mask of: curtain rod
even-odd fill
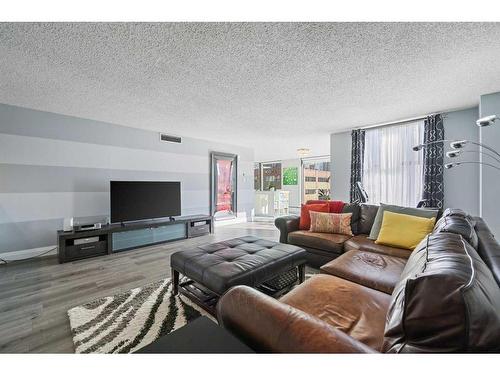
[[[437,114],[439,113],[431,113],[431,114],[415,117],[399,120],[389,122],[381,123],[370,125],[352,128],[355,129],[366,129],[382,127],[390,126],[395,125],[422,120],[428,117],[428,116],[432,116]]]
[[[435,112],[428,114],[410,118],[402,119],[394,121],[375,124],[363,126],[359,126],[336,131],[333,134],[341,133],[353,130],[362,129],[366,129],[396,125],[415,121],[422,120],[429,116],[440,114],[445,118],[447,113],[459,111],[476,108],[477,106],[469,106],[465,107],[461,107],[447,110],[439,112]]]

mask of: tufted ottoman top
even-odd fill
[[[247,236],[214,243],[202,245],[195,248],[174,253],[171,257],[171,267],[193,280],[200,283],[217,294],[221,295],[232,286],[239,285],[256,286],[276,276],[302,264],[306,263],[306,251],[299,247],[261,239],[254,236]]]

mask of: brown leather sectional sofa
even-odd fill
[[[377,244],[367,238],[370,233],[376,215],[379,207],[375,205],[361,204],[346,204],[343,209],[343,213],[352,213],[352,221],[351,225],[354,236],[349,236],[340,234],[322,233],[316,233],[305,230],[299,230],[299,223],[300,217],[293,215],[280,217],[275,220],[275,225],[280,231],[280,242],[299,246],[305,249],[308,253],[308,262],[311,266],[318,267],[336,258],[349,250],[360,249],[368,250],[374,252],[391,255],[408,259],[410,252],[407,250]]]
[[[471,217],[460,210],[447,209],[435,225],[434,232],[425,238],[414,251],[376,245],[366,238],[370,220],[367,214],[364,220],[361,206],[358,235],[344,240],[341,247],[331,245],[319,247],[320,240],[302,237],[301,244],[307,244],[315,261],[329,257],[334,259],[321,266],[321,274],[312,277],[278,300],[269,297],[252,288],[240,286],[231,289],[218,301],[217,312],[219,322],[259,352],[357,353],[500,352],[500,246],[482,219]],[[294,238],[293,231],[289,231],[287,240]],[[338,239],[332,236],[327,238],[335,243]]]

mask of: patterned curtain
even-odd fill
[[[425,206],[430,207],[443,208],[444,192],[443,172],[444,152],[444,147],[443,142],[439,142],[423,148],[424,152],[423,185],[423,192],[422,197],[425,201]],[[435,141],[444,140],[444,129],[442,116],[438,114],[427,117],[424,121],[424,144]]]
[[[361,198],[357,192],[356,187],[356,182],[362,182],[363,178],[363,162],[364,158],[365,138],[365,131],[360,129],[356,130],[353,130],[351,134],[352,139],[351,158],[351,169],[350,192],[350,199],[351,203],[354,202],[359,201]]]

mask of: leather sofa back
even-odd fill
[[[358,230],[359,234],[370,234],[371,229],[372,227],[379,208],[379,205],[360,204],[360,217],[358,225]]]
[[[392,353],[419,352],[483,352],[500,350],[500,290],[490,270],[470,244],[463,240],[460,235],[453,233],[436,233],[428,236],[413,252],[406,265],[399,282],[394,290],[386,321],[383,351]]]
[[[359,234],[360,209],[360,205],[356,203],[346,203],[343,208],[342,213],[352,213],[351,222],[351,229],[353,234],[355,235]]]
[[[479,217],[474,218],[476,225],[475,229],[477,233],[478,237],[478,244],[477,251],[483,260],[488,266],[492,273],[499,287],[500,287],[500,245],[494,237],[484,220]]]
[[[460,209],[456,208],[448,208],[443,212],[442,216],[445,217],[445,216],[452,217],[461,217],[467,219],[474,227],[475,225],[475,219],[464,211]]]
[[[433,233],[439,233],[443,232],[459,234],[472,246],[476,249],[478,248],[478,237],[475,230],[473,223],[465,217],[452,215],[447,216],[443,215],[438,221],[435,225]]]

